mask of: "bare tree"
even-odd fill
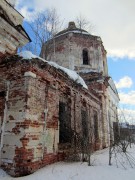
[[[113,123],[113,126],[109,121],[110,137],[109,155],[109,165],[112,165],[112,158],[114,158],[116,162],[116,165],[120,164],[125,170],[126,168],[126,166],[125,166],[127,163],[130,164],[131,167],[135,167],[135,160],[128,151],[128,148],[131,147],[132,140],[133,134],[132,129],[130,129],[130,125],[128,124],[126,120],[128,119],[122,110],[120,116],[119,114],[119,122],[117,122]],[[111,131],[114,133],[113,138]],[[120,122],[121,120],[121,123],[118,123]],[[122,162],[123,160],[124,162],[124,163]],[[110,120],[110,117],[109,118]]]
[[[59,31],[62,25],[62,21],[60,21],[60,18],[55,8],[51,8],[53,9],[48,9],[42,12],[40,12],[33,17],[34,20],[32,22],[28,23],[29,29],[30,29],[30,33],[32,41],[31,46],[30,44],[24,47],[23,49],[30,50],[35,54],[38,55],[41,50],[42,47],[44,43],[50,39],[53,39],[55,34]]]
[[[99,133],[101,129],[101,124],[99,120],[97,115],[94,113],[91,117],[91,122],[90,120],[87,115],[89,115],[84,111],[82,110],[81,114],[82,116],[82,128],[81,132],[78,133],[76,130],[73,131],[72,136],[72,146],[71,150],[72,150],[67,158],[67,160],[74,161],[83,161],[88,162],[88,166],[89,166],[93,165],[92,156],[95,150],[97,150],[100,143],[100,137]]]
[[[80,15],[76,17],[75,22],[76,22],[76,26],[80,29],[83,29],[89,31],[87,32],[92,32],[94,29],[94,25],[88,20],[83,16],[80,14]]]

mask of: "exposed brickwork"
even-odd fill
[[[101,38],[97,36],[94,36],[90,34],[85,32],[85,34],[84,35],[80,28],[80,30],[70,29],[66,29],[68,30],[64,33],[61,32],[61,33],[55,36],[55,48],[54,45],[54,41],[50,40],[42,46],[41,56],[49,61],[51,60],[54,61],[60,65],[64,67],[66,67],[70,69],[74,69],[77,71],[79,71],[83,69],[95,70],[101,72],[105,75],[109,74],[108,73],[107,66],[106,54],[106,50],[104,48]],[[83,49],[87,50],[88,54],[88,63],[87,65],[83,64]],[[55,54],[54,51],[54,47],[55,49]]]
[[[21,60],[20,57],[15,56],[3,61],[0,66],[1,77],[6,77],[2,80],[6,81],[10,81],[9,89],[8,102],[8,115],[6,119],[3,145],[2,152],[2,167],[10,174],[14,176],[20,176],[24,175],[29,174],[46,165],[64,159],[67,153],[70,149],[74,140],[66,147],[59,144],[59,101],[64,102],[68,104],[71,120],[71,126],[72,132],[76,132],[78,134],[82,134],[82,129],[81,108],[85,109],[89,112],[97,111],[98,113],[101,109],[101,105],[99,97],[95,96],[85,89],[68,78],[64,73],[45,63],[38,59],[32,60]],[[36,78],[29,76],[24,76],[25,72],[30,72],[36,73]],[[98,148],[102,148],[102,141],[100,141]],[[93,120],[92,119],[88,123],[88,127]],[[1,108],[2,114],[4,111],[4,107]],[[101,127],[99,125],[99,131],[102,132]],[[98,135],[102,138],[102,133]],[[3,103],[2,97],[0,100]],[[97,117],[101,119],[101,116]],[[10,151],[12,148],[12,152]]]
[[[91,78],[96,78],[103,75],[108,75],[107,71],[106,52],[100,38],[96,36],[88,35],[86,31],[82,31],[87,34],[70,32],[62,35],[58,34],[55,38],[55,54],[54,51],[54,45],[51,40],[45,44],[46,52],[42,49],[42,56],[46,56],[48,60],[52,59],[61,65],[78,71],[86,68],[96,70],[100,70],[100,72],[91,76],[91,74],[80,74],[85,80],[88,86],[88,90],[83,87],[72,80],[63,72],[37,58],[30,60],[24,60],[20,57],[11,55],[16,53],[18,47],[23,45],[30,41],[28,36],[21,26],[23,18],[17,11],[4,0],[1,1],[0,34],[2,41],[0,45],[0,131],[0,135],[1,155],[0,159],[2,168],[6,170],[11,176],[22,176],[30,174],[44,166],[64,159],[71,155],[82,152],[82,148],[82,143],[86,146],[85,142],[87,142],[88,148],[92,147],[94,151],[107,146],[109,141],[108,136],[108,123],[107,119],[108,107],[111,108],[111,113],[115,114],[116,110],[117,110],[115,105],[113,109],[112,96],[106,99],[108,82],[106,78],[103,82],[91,82]],[[87,65],[83,64],[82,57],[82,51],[87,48],[89,61]],[[72,28],[76,28],[74,23],[70,23]],[[83,149],[83,153],[86,153],[86,148]],[[92,138],[89,134],[93,131]],[[88,135],[92,140],[88,139]],[[19,24],[20,29],[17,29]],[[67,125],[65,129],[65,124]]]

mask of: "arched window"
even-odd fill
[[[88,53],[87,49],[84,49],[83,52],[83,63],[84,65],[88,65],[89,63],[88,57]]]

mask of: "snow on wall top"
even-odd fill
[[[56,38],[69,33],[74,33],[79,34],[90,35],[90,33],[77,30],[72,30],[65,32],[61,34],[56,35],[55,38]]]
[[[54,67],[57,69],[60,69],[61,70],[68,75],[70,79],[74,80],[76,83],[81,84],[84,88],[88,89],[87,85],[86,84],[82,78],[74,71],[61,66],[60,66],[54,62],[50,61],[47,61],[42,58],[39,57],[33,54],[29,51],[24,51],[18,54],[20,55],[19,56],[24,58],[22,59],[32,59],[37,58],[43,61],[44,62],[45,62]]]
[[[23,59],[27,59],[38,58],[37,56],[33,54],[29,51],[24,51],[18,54],[20,57],[23,57]]]

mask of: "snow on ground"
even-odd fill
[[[82,85],[84,88],[88,89],[87,85],[86,84],[82,78],[74,71],[63,67],[58,65],[57,63],[51,61],[47,61],[42,58],[38,57],[39,56],[34,55],[29,51],[24,51],[20,53],[19,52],[19,56],[23,57],[23,59],[32,59],[37,58],[43,61],[44,62],[45,62],[54,67],[57,69],[59,69],[66,73],[69,77],[69,78],[73,80],[77,83]]]
[[[123,164],[118,163],[118,167],[117,167],[115,159],[113,159],[113,163],[111,167],[108,164],[108,149],[103,149],[105,150],[98,151],[92,155],[92,162],[93,166],[88,166],[87,163],[77,162],[60,162],[50,165],[47,166],[39,170],[33,174],[28,176],[17,178],[13,178],[9,176],[2,170],[0,170],[0,180],[135,180],[135,167],[131,168],[130,164],[125,161],[122,162]],[[131,151],[131,155],[135,158],[135,145],[132,149],[128,149]],[[122,166],[125,162],[125,168]]]

